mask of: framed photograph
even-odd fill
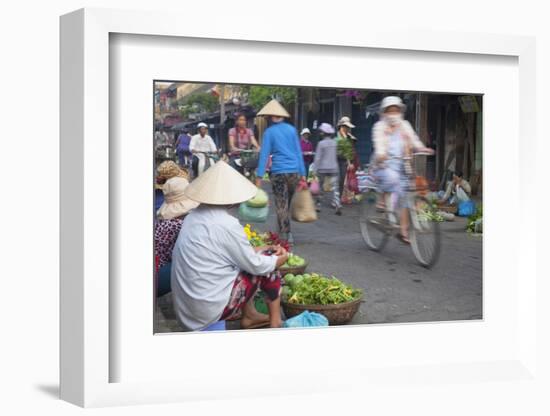
[[[510,217],[526,218],[536,193],[526,171],[535,150],[535,113],[527,110],[535,95],[535,46],[532,38],[468,33],[436,33],[372,27],[362,31],[327,35],[320,28],[292,29],[276,35],[267,34],[255,23],[245,36],[219,26],[210,31],[191,21],[182,28],[178,14],[85,9],[61,17],[61,398],[84,407],[222,398],[376,389],[396,379],[408,385],[437,382],[536,381],[536,233],[524,218],[512,227]],[[506,198],[513,188],[521,198]]]

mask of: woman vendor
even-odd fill
[[[157,296],[162,296],[170,291],[170,268],[172,257],[172,251],[181,228],[185,217],[189,211],[195,208],[200,204],[191,200],[184,195],[184,191],[189,183],[185,178],[176,176],[167,180],[162,188],[164,195],[164,201],[157,212],[157,221],[155,225],[154,239],[158,281],[156,286],[157,288]]]
[[[202,330],[218,321],[232,319],[242,314],[240,328],[281,327],[280,299],[281,277],[277,269],[287,261],[288,253],[279,246],[261,247],[255,248],[251,246],[239,221],[228,212],[231,208],[254,197],[258,191],[256,187],[225,162],[220,161],[192,182],[185,190],[185,196],[201,204],[186,217],[172,253],[171,284],[176,317],[185,330]],[[254,305],[254,295],[260,288],[266,296],[269,315],[257,312]]]

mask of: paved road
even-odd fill
[[[368,250],[361,237],[358,226],[359,205],[344,206],[342,217],[334,215],[332,209],[324,206],[317,223],[292,223],[292,229],[295,240],[294,252],[310,261],[308,271],[319,271],[329,275],[333,275],[365,290],[365,300],[352,324],[482,319],[482,237],[465,233],[466,219],[456,217],[455,221],[442,224],[442,249],[439,261],[432,269],[428,270],[418,265],[409,246],[391,238],[381,254]],[[160,332],[177,330],[170,308],[170,301],[168,296],[160,302],[162,311],[158,311]],[[259,230],[276,230],[276,218],[272,211],[267,223],[256,225]]]

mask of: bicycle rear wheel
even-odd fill
[[[360,228],[362,236],[367,246],[374,251],[380,251],[385,245],[388,239],[388,219],[385,211],[376,209],[376,206],[379,199],[383,195],[373,190],[369,190],[364,196],[362,206],[362,211],[360,215]]]
[[[413,252],[416,258],[421,265],[427,268],[432,267],[437,261],[439,257],[441,246],[441,236],[439,223],[430,219],[426,214],[430,208],[430,203],[426,198],[417,195],[413,197],[414,206],[409,210],[411,219],[410,224],[410,239]]]

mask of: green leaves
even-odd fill
[[[303,304],[318,304],[323,305],[343,303],[358,299],[362,294],[362,290],[354,288],[350,285],[346,284],[333,276],[329,278],[315,273],[308,275],[300,275],[301,279],[298,279],[299,276],[292,276],[290,283],[285,275],[285,281],[291,285],[283,293],[284,298],[290,303]]]

